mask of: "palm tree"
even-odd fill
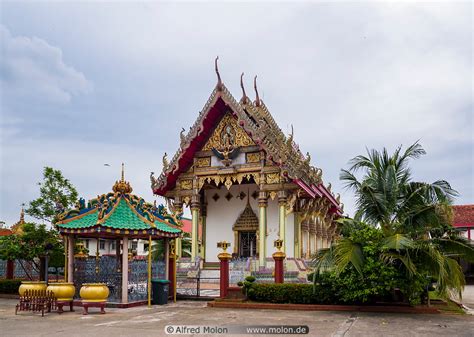
[[[422,275],[430,275],[436,280],[438,293],[446,297],[451,290],[460,294],[465,284],[464,276],[457,260],[460,256],[469,261],[474,261],[474,248],[470,242],[457,234],[451,226],[452,214],[450,205],[457,194],[446,181],[440,180],[430,183],[412,181],[411,171],[408,164],[411,159],[417,159],[427,152],[416,142],[403,152],[401,146],[390,156],[385,148],[381,152],[374,150],[367,150],[367,156],[357,156],[350,161],[351,167],[341,172],[340,179],[345,182],[347,188],[355,193],[357,210],[354,219],[341,219],[341,224],[346,227],[354,226],[359,222],[364,222],[381,229],[383,236],[380,248],[380,259],[386,263],[394,265],[405,271],[409,278]],[[364,262],[364,255],[360,243],[356,243],[345,237],[334,244],[331,248],[320,251],[314,260],[317,271],[333,269],[337,272],[344,270],[349,263],[360,273]],[[356,176],[360,171],[364,172],[360,179]]]

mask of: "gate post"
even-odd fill
[[[281,251],[283,241],[279,239],[280,240],[275,240],[274,245],[278,250],[278,251],[272,254],[272,256],[275,262],[274,277],[275,283],[284,283],[284,271],[283,262],[286,256],[286,254],[285,253]]]
[[[229,260],[231,259],[232,255],[225,251],[231,244],[225,241],[217,242],[217,247],[223,249],[223,252],[218,254],[218,258],[220,261],[220,298],[222,299],[226,297],[227,295],[229,284]]]
[[[7,260],[6,269],[6,279],[12,279],[14,278],[14,274],[15,262],[16,261],[8,259],[10,260]]]
[[[176,249],[175,240],[172,240],[169,245],[168,258],[168,269],[169,291],[169,297],[171,297],[175,303],[176,301],[176,257],[175,252],[176,254]]]

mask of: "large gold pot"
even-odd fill
[[[22,281],[22,282],[19,288],[19,295],[23,297],[26,291],[27,290],[46,290],[47,287],[46,282],[42,281]]]
[[[72,301],[75,293],[75,288],[73,283],[66,282],[64,283],[50,283],[47,288],[46,290],[48,291],[52,291],[59,302],[60,301]]]
[[[85,302],[106,302],[109,295],[109,289],[105,283],[86,283],[82,285],[80,291],[80,295],[84,303]]]

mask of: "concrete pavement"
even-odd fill
[[[41,315],[23,312],[15,316],[13,311],[17,300],[0,299],[0,335],[5,337],[16,336],[41,336],[62,335],[70,337],[79,336],[115,337],[124,336],[165,336],[164,328],[168,325],[199,325],[220,326],[225,324],[232,325],[309,325],[309,336],[468,336],[472,336],[474,329],[474,316],[466,315],[424,315],[336,312],[317,312],[270,310],[230,310],[207,307],[205,302],[184,301],[163,306],[143,307],[124,309],[107,309],[107,314],[101,316],[96,309],[91,309],[91,315],[82,316],[82,308],[78,307],[74,313],[65,312],[62,316],[53,312],[42,318]],[[203,336],[218,336],[217,334]]]

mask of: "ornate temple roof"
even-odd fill
[[[85,200],[81,198],[76,206],[76,209],[70,210],[61,214],[56,225],[61,233],[79,233],[93,236],[100,232],[111,235],[124,234],[139,236],[151,235],[165,237],[177,237],[182,232],[180,228],[180,220],[174,217],[168,213],[163,205],[157,206],[154,204],[146,203],[144,199],[132,194],[132,188],[129,183],[125,181],[124,176],[123,167],[121,180],[117,181],[112,188],[113,192],[101,195],[85,204]]]
[[[339,201],[330,190],[330,184],[326,187],[322,180],[322,170],[311,165],[311,158],[309,154],[303,155],[293,138],[293,132],[287,137],[278,126],[258,93],[255,76],[254,83],[256,98],[253,103],[246,95],[241,78],[243,96],[240,101],[236,100],[222,82],[217,67],[217,58],[216,60],[216,70],[218,81],[216,86],[187,135],[182,130],[180,147],[168,164],[164,159],[163,171],[157,179],[151,175],[152,189],[155,194],[164,196],[166,192],[173,189],[180,174],[187,171],[191,167],[195,153],[201,149],[220,120],[229,112],[236,118],[238,123],[259,148],[264,151],[267,160],[280,167],[284,176],[298,185],[311,197],[323,197],[329,200],[337,213],[341,213],[341,206]]]

